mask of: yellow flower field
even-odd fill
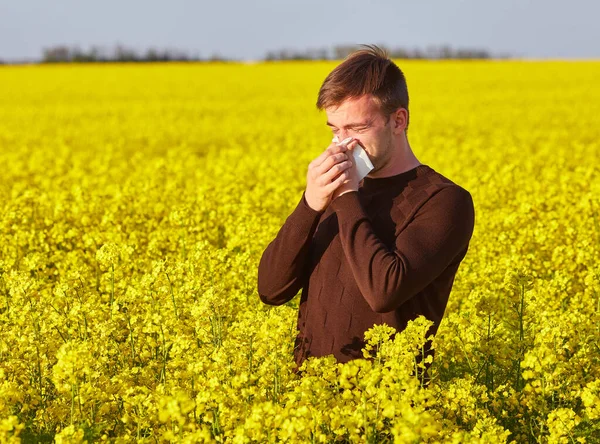
[[[600,443],[600,124],[600,62],[445,62],[397,60],[407,77],[410,99],[409,142],[418,159],[467,189],[473,196],[477,219],[469,250],[457,274],[447,310],[434,344],[436,355],[428,388],[411,373],[430,321],[420,318],[392,340],[388,326],[376,326],[367,332],[366,359],[338,365],[331,357],[310,358],[301,377],[292,372],[298,297],[280,308],[261,304],[257,291],[257,266],[262,253],[300,199],[305,186],[308,163],[330,144],[331,134],[315,104],[319,85],[336,63],[51,65],[0,66],[0,442],[301,442]]]

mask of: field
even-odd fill
[[[418,159],[467,189],[473,197],[477,219],[469,251],[457,274],[443,322],[434,341],[436,352],[430,387],[424,388],[411,373],[429,321],[422,317],[391,341],[385,325],[370,329],[367,353],[378,359],[338,364],[329,357],[309,360],[302,378],[291,371],[298,298],[281,307],[262,305],[257,294],[257,268],[262,253],[302,196],[309,162],[330,144],[331,134],[315,104],[319,85],[336,63],[63,65],[0,66],[0,442],[135,442],[455,442],[600,443],[600,91],[600,62],[437,62],[397,60],[407,77],[410,99],[409,142]]]

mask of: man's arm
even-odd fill
[[[458,186],[449,186],[438,191],[417,211],[414,217],[396,239],[395,248],[391,249],[376,236],[371,223],[359,200],[358,191],[346,192],[332,201],[331,205],[338,215],[339,233],[344,252],[362,295],[374,311],[381,313],[392,311],[424,288],[442,273],[457,255],[467,247],[474,229],[474,208],[472,198],[469,192]]]
[[[321,212],[315,210],[308,205],[305,199],[305,192],[296,208],[288,217],[274,240],[267,246],[261,258],[258,269],[258,291],[261,301],[269,305],[281,305],[293,298],[304,284],[307,278],[306,274],[310,243],[317,226]]]

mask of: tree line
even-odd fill
[[[488,50],[480,48],[453,48],[449,45],[429,46],[424,49],[416,48],[412,49],[408,48],[398,47],[391,48],[385,45],[379,44],[377,45],[386,49],[391,58],[406,59],[480,59],[503,58],[510,58],[511,56],[507,54],[493,54]],[[321,48],[301,50],[282,49],[274,51],[268,51],[263,59],[267,61],[284,60],[336,60],[343,59],[352,52],[358,49],[358,45],[337,45],[330,48]]]
[[[162,49],[150,48],[144,51],[140,51],[118,44],[111,50],[96,46],[92,46],[88,50],[84,50],[77,46],[59,45],[42,49],[42,58],[37,61],[42,63],[113,62],[166,62],[170,61],[187,62],[195,62],[199,61],[216,62],[238,61],[237,59],[225,57],[218,53],[214,53],[207,57],[201,57],[198,53],[192,54],[186,51],[175,49]],[[385,48],[392,58],[407,59],[471,59],[512,58],[507,54],[492,54],[489,50],[478,48],[453,48],[448,45],[430,46],[424,49],[417,48],[413,49],[399,47],[391,48],[381,44],[379,46]],[[267,51],[262,60],[267,61],[299,60],[338,60],[343,59],[350,53],[359,48],[358,45],[336,45],[329,48],[324,47],[299,50],[286,48]]]

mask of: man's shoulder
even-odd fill
[[[442,190],[446,188],[451,188],[455,191],[443,193],[446,194],[454,193],[466,195],[470,193],[464,188],[437,171],[428,165],[425,165],[426,167],[421,174],[409,181],[407,185],[407,195],[413,194],[412,198],[423,198],[428,199]]]
[[[429,201],[432,201],[432,197],[440,193],[439,197],[443,196],[445,201],[447,199],[454,201],[472,202],[471,194],[463,187],[427,165],[424,172],[408,182],[403,198],[396,200],[396,206],[401,207],[403,214],[409,214],[415,212]]]

